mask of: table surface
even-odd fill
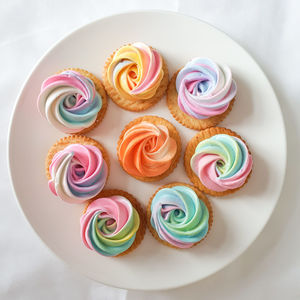
[[[181,299],[185,297],[189,299],[271,299],[300,299],[300,240],[294,230],[300,227],[300,207],[299,203],[300,185],[296,182],[298,178],[298,158],[300,123],[299,78],[298,71],[300,64],[300,31],[299,20],[300,2],[296,0],[285,1],[281,0],[224,1],[184,0],[129,0],[107,1],[103,0],[57,1],[12,0],[0,2],[0,90],[1,94],[0,109],[0,126],[4,133],[0,137],[0,185],[1,203],[0,216],[1,220],[0,233],[0,264],[1,268],[0,299],[136,299]],[[199,282],[180,289],[160,292],[143,292],[129,291],[108,287],[90,280],[76,273],[53,255],[42,243],[33,231],[19,209],[9,181],[7,161],[7,135],[10,117],[19,91],[24,81],[37,61],[53,43],[78,27],[96,19],[112,14],[141,9],[160,9],[174,11],[197,17],[221,29],[243,46],[261,66],[272,84],[277,95],[284,115],[287,133],[288,155],[286,179],[279,202],[270,220],[261,234],[248,250],[232,264],[216,274]],[[195,36],[195,42],[201,42],[201,36]]]

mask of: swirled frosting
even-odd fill
[[[145,44],[140,42],[138,42],[120,48],[114,55],[112,60],[107,70],[107,78],[109,82],[118,92],[122,97],[134,100],[148,99],[154,96],[164,75],[164,72],[162,68],[163,64],[162,58],[158,52]]]
[[[116,195],[95,200],[89,205],[86,211],[82,216],[80,220],[81,234],[82,240],[86,247],[99,253],[105,256],[115,256],[127,250],[134,242],[138,228],[139,228],[140,220],[139,216],[136,210],[129,201],[125,197]]]
[[[41,90],[38,99],[38,107],[41,114],[55,127],[61,131],[67,133],[74,133],[79,132],[86,128],[90,127],[95,121],[102,106],[102,99],[100,94],[96,90],[93,81],[77,72],[68,70],[59,74],[51,76],[42,83]]]
[[[108,168],[100,150],[96,147],[91,145],[72,144],[55,154],[49,167],[49,171],[51,175],[51,179],[48,183],[49,187],[52,192],[63,200],[70,203],[81,203],[97,195],[103,188],[108,175]]]
[[[175,140],[169,136],[168,128],[162,125],[155,125],[145,121],[133,126],[126,131],[120,144],[118,154],[123,167],[128,173],[134,176],[151,177],[157,176],[162,174],[168,170],[177,151],[177,145]]]
[[[176,88],[178,95],[178,105],[181,110],[188,115],[197,119],[203,119],[215,116],[221,114],[227,110],[231,100],[235,97],[237,89],[235,81],[232,78],[232,74],[230,68],[225,65],[219,65],[207,58],[195,58],[187,63],[185,67],[181,69],[177,75],[176,82]]]
[[[179,185],[168,188],[164,188],[158,191],[154,197],[151,204],[151,224],[158,234],[161,239],[166,241],[172,245],[181,248],[189,248],[204,238],[208,231],[209,211],[204,203],[191,188]]]
[[[209,189],[218,192],[222,192],[231,189],[238,188],[244,184],[252,168],[252,157],[243,141],[237,137],[224,134],[218,134],[200,142],[196,148],[195,152],[190,161],[190,164],[193,171],[199,178],[203,185]]]

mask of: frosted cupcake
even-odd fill
[[[99,142],[87,137],[74,135],[63,138],[56,142],[49,150],[46,160],[46,175],[48,179],[48,184],[51,192],[65,202],[74,203],[81,203],[94,197],[102,191],[109,175],[109,160],[107,152]]]
[[[145,232],[146,224],[143,211],[137,200],[130,194],[120,190],[103,190],[98,198],[90,202],[86,207],[80,221],[80,228],[82,241],[86,247],[104,256],[119,256],[127,254],[136,248],[142,242]]]
[[[105,114],[107,107],[107,103],[106,94],[101,82],[97,77],[85,70],[76,68],[69,68],[49,77],[42,83],[41,90],[38,99],[38,108],[41,115],[47,119],[49,123],[62,132],[70,134],[81,134],[90,131],[101,122]]]
[[[212,60],[207,58],[195,58],[174,74],[170,82],[167,93],[167,105],[174,118],[183,125],[192,129],[200,130],[215,126],[225,118],[231,110],[233,105],[237,90],[236,84],[232,77],[231,69],[225,65],[218,64]]]
[[[180,157],[181,149],[181,142],[180,137],[175,127],[169,122],[162,118],[154,116],[145,116],[136,119],[129,123],[122,132],[119,139],[117,149],[117,153],[121,166],[128,174],[137,179],[143,181],[157,181],[169,175],[175,168]]]
[[[214,127],[201,131],[190,140],[187,146],[184,159],[185,167],[188,176],[195,186],[206,193],[215,196],[221,196],[232,193],[243,187],[246,183],[252,170],[252,156],[244,140],[237,134],[229,129],[218,127]]]
[[[164,60],[157,50],[141,42],[130,44],[120,48],[111,55],[107,60],[105,64],[103,77],[105,89],[112,100],[119,106],[124,109],[131,111],[140,111],[145,110],[152,106],[160,100],[166,91],[168,83],[168,70]]]
[[[172,183],[160,187],[150,199],[147,210],[147,224],[151,233],[158,241],[167,246],[174,248],[184,249],[193,247],[205,239],[213,223],[213,215],[212,208],[208,199],[196,188],[190,185],[182,183]]]

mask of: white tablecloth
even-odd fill
[[[242,0],[227,1],[223,0],[173,0],[129,0],[109,1],[83,0],[56,1],[13,0],[0,2],[0,123],[0,127],[3,132],[0,136],[0,192],[1,198],[0,221],[0,299],[7,299],[151,299],[282,299],[300,299],[300,241],[299,237],[300,219],[300,201],[299,167],[300,93],[300,2],[296,0],[254,0],[250,1]],[[7,167],[7,135],[9,121],[16,98],[23,82],[36,62],[52,44],[75,28],[101,17],[134,9],[162,9],[176,11],[197,17],[214,25],[227,33],[249,51],[267,74],[278,96],[285,120],[288,140],[288,161],[286,179],[280,200],[268,224],[255,242],[240,258],[220,272],[198,283],[176,290],[152,293],[129,291],[112,288],[94,282],[74,272],[50,253],[33,231],[19,210],[9,182]],[[195,41],[201,41],[201,36],[195,36]]]

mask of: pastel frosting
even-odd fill
[[[204,186],[211,190],[218,192],[222,192],[231,189],[238,188],[244,184],[252,168],[252,157],[243,141],[237,137],[224,134],[218,134],[200,142],[197,146],[195,152],[190,161],[190,164],[193,171],[198,177]]]
[[[178,248],[189,248],[204,238],[208,231],[209,225],[209,211],[205,204],[191,188],[179,185],[168,188],[164,188],[158,191],[154,197],[151,204],[151,216],[150,220],[152,226],[156,231],[158,235],[161,239]]]
[[[51,175],[51,178],[48,183],[50,190],[64,201],[71,203],[81,203],[96,196],[104,187],[108,174],[108,168],[100,150],[97,147],[90,145],[72,144],[55,154],[49,167],[49,171]]]
[[[41,90],[38,99],[38,108],[41,114],[55,127],[59,130],[66,133],[76,133],[81,131],[86,128],[90,127],[95,121],[102,106],[102,100],[101,95],[97,92],[93,81],[77,72],[70,70],[68,70],[61,73],[49,77],[42,83]]]
[[[178,95],[178,105],[181,110],[188,115],[197,119],[204,119],[224,113],[227,109],[231,100],[235,97],[237,90],[236,82],[232,78],[232,74],[230,68],[225,65],[221,65],[216,63],[210,59],[206,58],[195,58],[188,63],[178,72],[176,79],[176,88]]]
[[[82,240],[86,247],[99,253],[105,256],[115,256],[127,250],[134,242],[140,223],[140,219],[136,210],[132,205],[129,200],[122,196],[117,195],[108,197],[96,199],[88,206],[86,211],[82,216],[80,220],[81,236]]]
[[[107,70],[107,78],[111,86],[115,88],[122,97],[133,100],[143,100],[148,99],[154,96],[164,75],[162,58],[158,52],[145,44],[140,42],[129,45],[123,46],[115,53]]]
[[[175,140],[169,136],[169,131],[167,127],[162,125],[155,125],[149,122],[144,121],[133,126],[126,131],[123,137],[119,147],[118,153],[120,161],[124,169],[130,174],[134,176],[149,177],[159,176],[168,170],[177,151],[177,145]]]

